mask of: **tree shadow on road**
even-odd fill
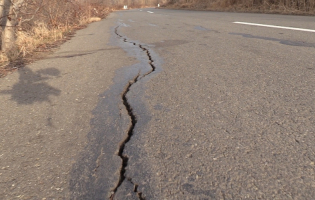
[[[55,53],[55,55],[47,58],[45,59],[49,59],[64,58],[70,58],[83,56],[93,54],[98,52],[107,51],[117,50],[120,48],[108,48],[106,49],[98,49],[87,51],[66,51]]]
[[[18,70],[19,76],[19,82],[13,85],[12,90],[6,90],[0,91],[0,94],[7,94],[11,95],[11,100],[15,101],[19,104],[23,104],[25,105],[32,104],[36,102],[51,102],[50,97],[51,95],[55,96],[59,96],[62,91],[49,85],[46,81],[54,77],[59,76],[60,72],[57,68],[51,68],[43,69],[33,72],[29,67],[25,67]]]

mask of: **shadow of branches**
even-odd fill
[[[19,82],[13,85],[12,89],[8,90],[4,90],[0,91],[0,94],[4,95],[6,94],[11,95],[11,100],[15,101],[19,104],[25,104],[23,105],[32,104],[38,102],[51,102],[50,97],[51,95],[55,96],[59,96],[62,91],[49,85],[46,81],[54,77],[59,76],[60,72],[57,68],[52,68],[42,69],[34,72],[29,67],[25,67],[18,70],[19,76]]]

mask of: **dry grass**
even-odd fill
[[[90,6],[84,10],[80,10],[80,16],[76,15],[75,22],[69,23],[65,23],[64,21],[53,23],[53,24],[49,21],[45,21],[43,20],[39,21],[35,21],[31,26],[18,31],[16,33],[17,40],[16,41],[17,48],[8,52],[0,52],[0,69],[18,58],[23,58],[23,57],[32,55],[34,51],[38,51],[40,47],[40,49],[45,49],[47,44],[52,44],[56,42],[61,40],[74,29],[76,29],[90,23],[99,21],[103,18],[108,15],[111,10],[107,7],[103,6],[93,7]]]
[[[101,21],[101,18],[99,17],[85,17],[81,19],[80,18],[79,24],[80,26],[85,25],[90,23],[95,22]]]
[[[0,54],[0,63],[5,63],[9,62],[9,58],[5,55],[7,54],[1,53]]]
[[[66,27],[49,29],[45,23],[38,23],[31,29],[32,30],[27,32],[23,31],[18,31],[17,36],[17,41],[16,41],[19,48],[19,54],[23,57],[24,57],[28,54],[32,53],[35,49],[41,45],[54,42],[63,38],[63,33],[67,31]]]
[[[45,23],[38,23],[34,25],[31,30],[27,31],[18,31],[16,35],[17,37],[16,43],[17,45],[17,49],[13,50],[9,51],[11,52],[0,53],[0,62],[1,66],[3,66],[17,59],[17,58],[21,58],[31,54],[40,46],[43,45],[50,44],[63,38],[65,32],[69,31],[66,27],[49,29]]]
[[[101,21],[101,18],[99,17],[91,17],[89,20],[90,23],[95,22]]]
[[[315,0],[170,0],[162,6],[173,8],[190,9],[204,10],[227,11],[255,12],[268,13],[294,14],[305,15],[315,15]]]

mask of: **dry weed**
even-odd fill
[[[47,43],[51,43],[61,39],[63,38],[63,33],[66,28],[64,27],[55,28],[51,28],[49,29],[45,23],[37,23],[29,32],[19,31],[17,34],[17,44],[19,48],[19,52],[22,57],[23,55],[23,57],[32,52],[39,46]]]
[[[1,52],[0,55],[0,63],[5,63],[9,62],[9,60],[6,54],[5,54]],[[1,67],[1,66],[0,65],[0,67]]]
[[[315,0],[169,0],[165,5],[166,7],[185,8],[193,9],[210,10],[227,11],[229,10],[245,12],[254,12],[273,13],[292,14],[311,15],[315,15]]]
[[[89,20],[90,23],[95,22],[101,21],[101,18],[97,17],[91,17]]]

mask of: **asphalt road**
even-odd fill
[[[315,195],[315,35],[315,18],[311,17],[153,9],[138,9],[112,13],[106,20],[92,24],[86,29],[80,31],[58,51],[48,58],[28,66],[0,80],[0,125],[2,130],[0,134],[0,199],[203,199],[313,199]],[[289,26],[308,30],[291,30]],[[256,23],[251,25],[233,22]],[[270,25],[274,27],[260,26],[256,24]]]

